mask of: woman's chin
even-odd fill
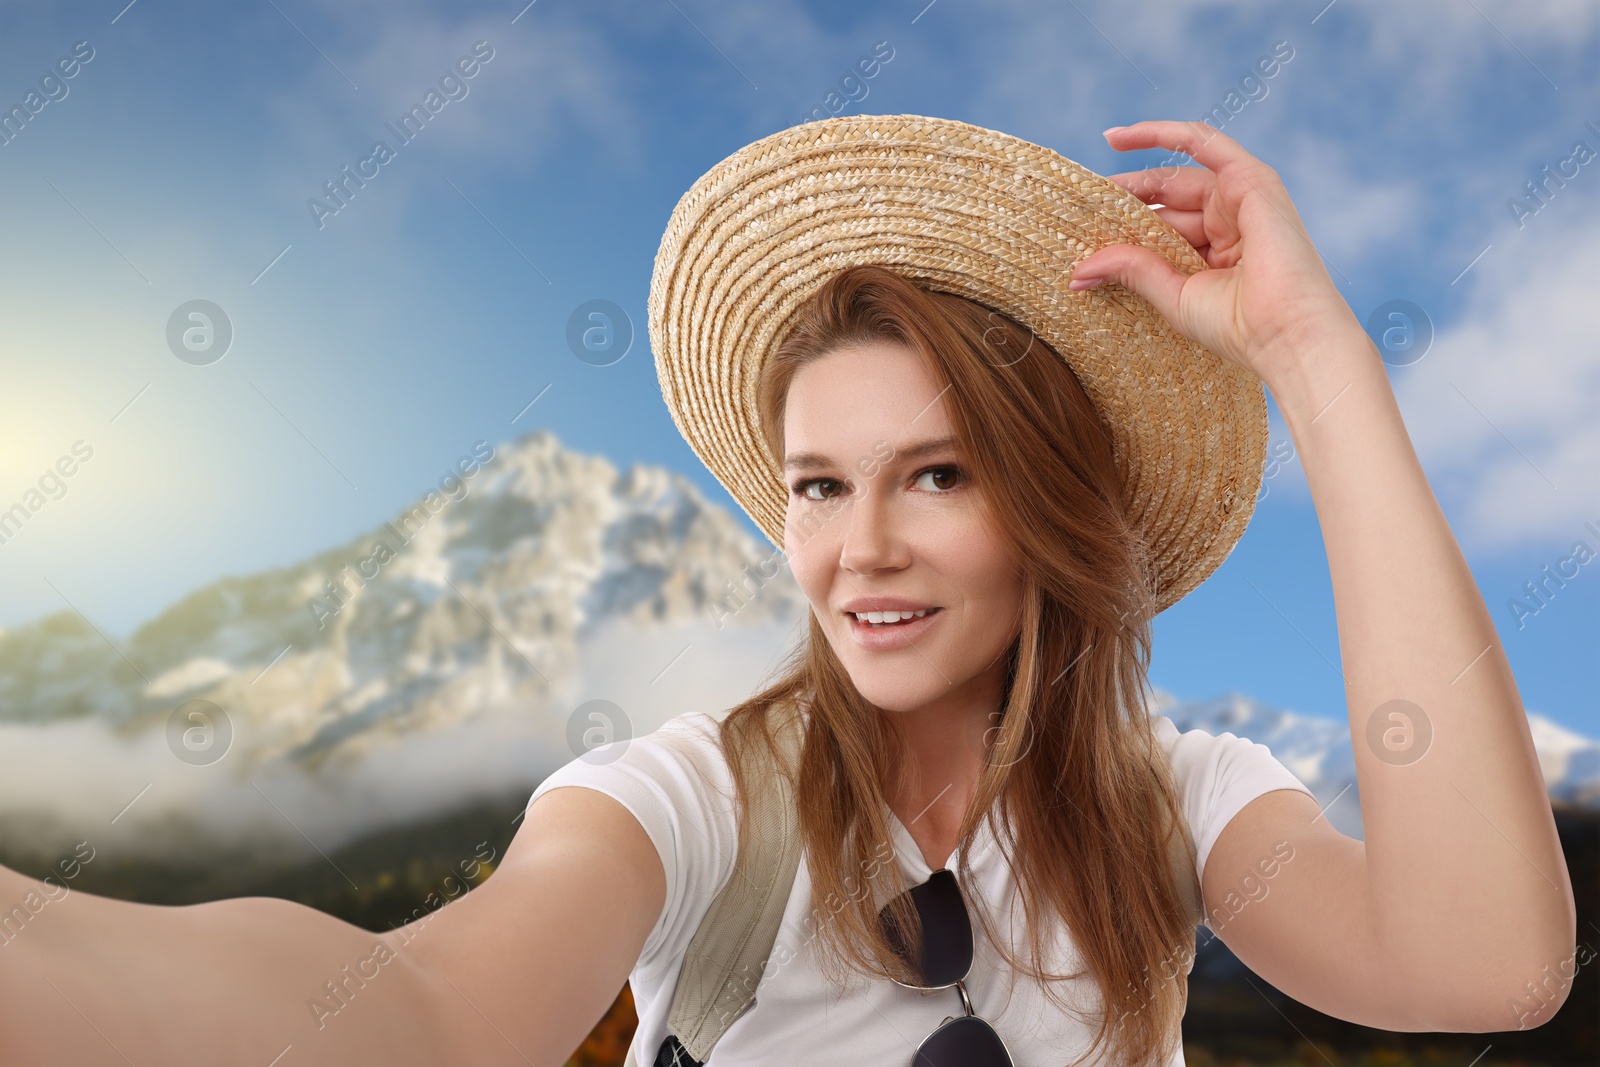
[[[903,672],[873,670],[860,674],[851,674],[857,689],[868,702],[887,712],[896,713],[910,712],[922,708],[949,690],[944,680],[937,677],[929,678],[927,665],[923,662],[918,670]]]

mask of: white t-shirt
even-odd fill
[[[548,776],[529,800],[561,786],[588,786],[616,799],[636,817],[658,850],[666,875],[667,899],[629,979],[640,1023],[634,1038],[639,1061],[649,1067],[667,1033],[667,1018],[685,950],[710,905],[731,874],[738,839],[733,779],[717,739],[718,718],[701,711],[678,716],[650,735],[597,747]],[[779,933],[752,1007],[733,1022],[712,1050],[707,1067],[910,1066],[916,1046],[948,1017],[962,1013],[958,991],[950,989],[927,994],[855,973],[848,991],[829,986],[817,965],[809,871],[802,855]],[[1153,715],[1154,734],[1171,758],[1179,799],[1196,845],[1200,871],[1223,828],[1252,798],[1277,789],[1309,790],[1262,745],[1226,732],[1217,737],[1197,729],[1181,733],[1167,716]],[[1067,1064],[1093,1041],[1089,1023],[1060,1011],[1034,982],[1005,969],[974,913],[975,960],[965,984],[975,1013],[989,1022],[1006,1042],[1017,1067]],[[981,894],[998,929],[1021,929],[1022,907],[1009,869],[985,821],[975,836],[970,860],[974,882],[962,882],[963,894]],[[932,874],[910,832],[889,812],[897,860],[911,886]],[[1091,1020],[1101,1001],[1097,984],[1085,977],[1058,986],[1058,992]],[[1048,963],[1056,973],[1071,973],[1082,961],[1063,928]],[[1168,1067],[1184,1064],[1180,1046]]]

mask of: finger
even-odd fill
[[[1187,155],[1197,163],[1215,172],[1233,166],[1265,165],[1230,137],[1204,122],[1189,121],[1148,120],[1114,130],[1106,135],[1108,143],[1116,151],[1130,151],[1158,146]]]
[[[1146,203],[1158,203],[1185,210],[1197,210],[1202,208],[1206,199],[1215,189],[1216,177],[1212,172],[1200,167],[1181,167],[1173,166],[1108,175],[1108,179],[1123,187]]]
[[[1203,223],[1203,211],[1187,211],[1170,207],[1163,206],[1154,208],[1155,212],[1187,241],[1192,246],[1203,254],[1210,240],[1205,231]]]
[[[1188,276],[1178,270],[1161,254],[1145,247],[1121,244],[1104,247],[1085,257],[1073,268],[1069,288],[1096,280],[1113,281],[1142,297],[1171,323],[1177,324],[1181,291]]]

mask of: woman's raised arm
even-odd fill
[[[612,1004],[665,903],[665,873],[652,843],[632,814],[612,798],[587,788],[559,788],[532,804],[501,865],[484,884],[404,927],[377,935],[296,903],[260,896],[179,907],[143,905],[49,887],[0,866],[0,909],[29,914],[0,944],[0,1062],[12,1067],[65,1063],[288,1067],[315,1064],[562,1064]],[[29,912],[24,903],[31,891],[52,903]]]

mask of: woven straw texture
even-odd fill
[[[881,264],[930,289],[960,295],[1017,320],[1068,361],[1112,436],[1127,514],[1150,548],[1158,613],[1192,591],[1225,560],[1250,520],[1263,472],[1268,432],[1264,387],[1254,374],[1181,337],[1146,301],[1114,282],[1076,293],[1067,289],[1073,264],[1103,246],[1120,243],[1150,246],[1187,274],[1206,268],[1200,255],[1150,208],[1121,187],[1049,149],[1006,134],[953,120],[911,115],[857,115],[802,124],[754,141],[713,166],[678,200],[656,256],[648,304],[648,331],[662,392],[677,427],[699,457],[777,548],[783,548],[787,490],[779,464],[767,451],[755,402],[756,379],[766,357],[783,340],[799,307],[828,277],[853,264]]]

